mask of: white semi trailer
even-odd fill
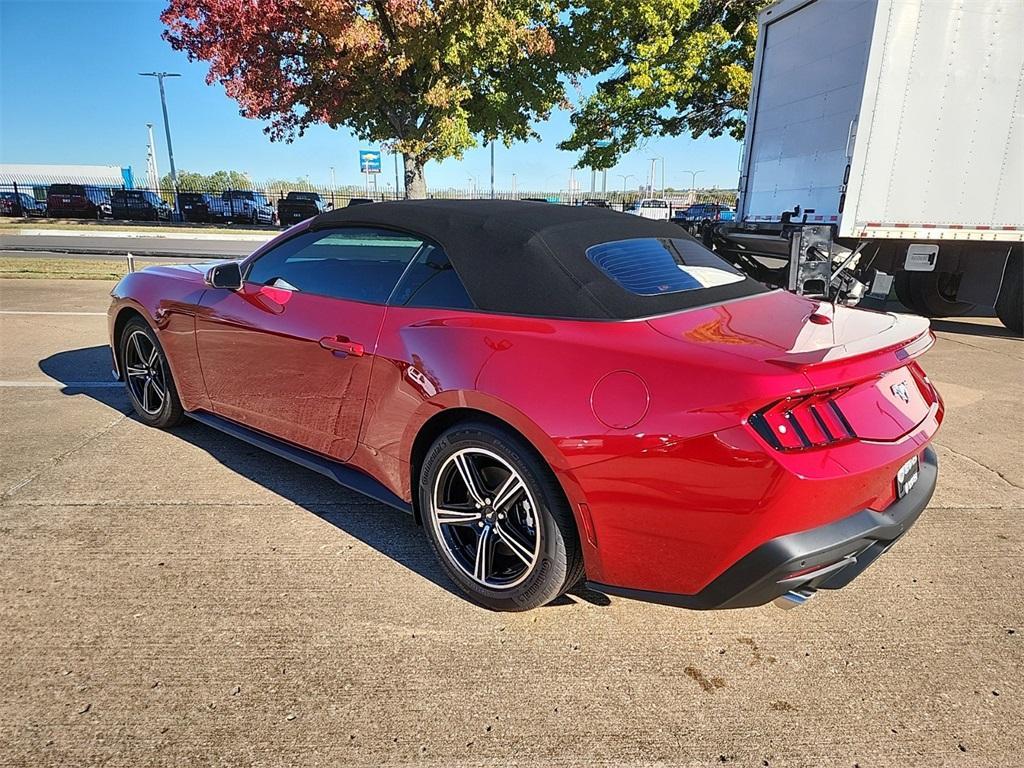
[[[855,303],[866,293],[886,294],[894,278],[897,296],[912,310],[930,316],[960,315],[975,305],[994,307],[1006,326],[1021,334],[1024,231],[1024,0],[782,0],[761,12],[736,220],[707,232],[708,240],[761,279],[800,292]]]

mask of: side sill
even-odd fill
[[[185,412],[191,418],[205,425],[330,478],[341,485],[408,514],[413,515],[412,505],[393,493],[378,481],[361,471],[341,463],[282,441],[219,416],[203,411]]]

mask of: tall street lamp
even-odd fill
[[[168,149],[170,169],[174,194],[174,206],[176,215],[180,213],[180,208],[178,198],[178,182],[174,160],[173,152],[164,85],[164,78],[169,77],[180,77],[181,75],[177,73],[161,72],[149,72],[145,73],[139,73],[140,76],[155,77],[158,82],[166,137]]]
[[[661,161],[661,196],[665,197],[665,161],[664,157],[658,156],[650,157],[651,163],[650,185],[652,194],[655,182],[656,162]]]
[[[691,174],[691,185],[690,189],[691,193],[691,202],[696,202],[695,189],[695,179],[698,174],[704,172],[703,170],[687,170],[683,172]]]

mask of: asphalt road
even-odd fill
[[[43,235],[28,235],[0,232],[0,250],[8,253],[23,252],[30,254],[57,253],[69,258],[93,258],[107,256],[122,258],[129,251],[137,256],[167,256],[197,258],[236,258],[248,255],[263,242],[277,233],[271,231],[264,237],[257,235],[240,240],[224,239],[209,235],[199,237],[155,235],[132,233],[130,237],[117,237],[108,235],[72,233]]]
[[[346,491],[307,471],[193,423],[165,434],[132,419],[124,393],[108,381],[105,312],[110,285],[99,281],[0,281],[0,764],[6,766],[337,766],[417,765],[746,766],[1018,766],[1024,749],[1024,477],[1019,436],[1024,432],[1024,341],[1007,337],[993,319],[975,318],[937,322],[939,342],[923,361],[949,407],[939,438],[940,484],[931,506],[904,540],[848,588],[787,613],[771,607],[702,614],[582,593],[528,614],[493,614],[465,602],[435,564],[421,534],[407,517]]]

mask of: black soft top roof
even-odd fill
[[[739,282],[696,290],[655,295],[637,295],[612,280],[586,257],[586,250],[593,245],[632,238],[673,238],[687,241],[684,250],[705,248],[674,223],[651,220],[590,206],[571,206],[523,201],[411,200],[341,208],[318,216],[311,225],[314,230],[346,225],[385,226],[428,238],[443,247],[477,307],[485,311],[533,316],[586,319],[629,319],[645,317],[727,300],[767,290],[749,278]]]

